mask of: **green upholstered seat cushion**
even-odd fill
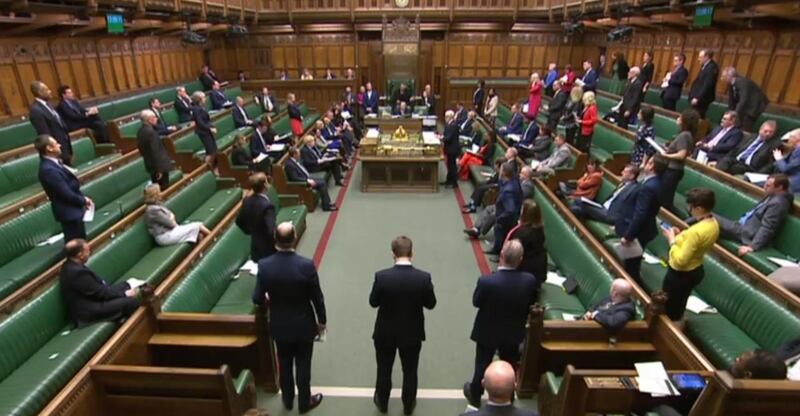
[[[696,314],[687,311],[685,315],[687,326],[686,330],[691,339],[714,364],[717,368],[724,369],[729,368],[740,354],[749,351],[759,348],[758,344],[733,323],[720,314]]]
[[[246,272],[240,272],[237,278],[231,280],[225,290],[209,313],[216,314],[234,315],[237,314],[253,314],[256,308],[252,302],[252,296],[256,283],[256,277]]]
[[[286,222],[292,222],[299,236],[305,231],[306,224],[307,208],[303,203],[298,205],[295,205],[283,207],[278,211],[276,217],[277,223]]]
[[[592,220],[587,220],[583,223],[595,237],[601,241],[617,237],[612,225]]]
[[[539,304],[545,308],[544,319],[563,320],[563,313],[577,315],[581,315],[585,313],[587,309],[577,297],[566,293],[563,288],[546,283],[544,283],[540,289]]]

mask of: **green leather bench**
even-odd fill
[[[26,119],[17,123],[10,124],[0,127],[0,152],[9,151],[24,146],[32,144],[34,139],[36,136],[36,131],[30,122]]]
[[[252,302],[252,294],[255,287],[255,276],[239,269],[249,258],[250,237],[246,235],[236,226],[231,226],[220,238],[218,242],[206,253],[204,257],[184,278],[181,282],[167,298],[161,309],[166,312],[182,312],[224,314],[252,314],[255,308]],[[288,197],[296,201],[296,196],[281,196],[271,187],[269,194],[270,200],[277,205],[277,222],[292,221],[300,236],[305,228],[306,207],[302,204],[290,206],[281,206],[281,200]]]
[[[34,195],[43,192],[38,177],[40,158],[37,152],[13,160],[0,165],[0,207],[6,206]],[[121,157],[120,153],[112,153],[98,156],[98,148],[114,149],[114,144],[96,144],[89,136],[73,140],[73,163],[79,174],[100,165]]]
[[[13,415],[36,415],[80,369],[117,329],[116,324],[106,322],[94,324],[77,330],[71,327],[60,291],[60,287],[58,282],[0,324],[0,348],[3,352],[0,362],[0,414]],[[87,265],[110,283],[137,276],[155,286],[181,261],[190,250],[188,243],[157,248],[141,220],[101,249],[91,257]],[[210,227],[218,223],[241,197],[241,189],[219,189],[212,173],[206,173],[165,203],[180,221],[200,220]]]
[[[50,204],[46,203],[22,215],[0,225],[0,299],[4,298],[46,270],[63,257],[63,239],[51,244],[38,245],[51,237],[61,233],[61,226],[53,216]],[[149,178],[149,174],[145,171],[143,160],[139,159],[84,185],[82,189],[85,194],[92,198],[96,205],[95,221],[86,224],[87,237],[91,239],[97,236],[140,206],[143,201],[142,191]],[[180,170],[171,172],[170,179],[173,183],[181,178]]]
[[[629,155],[633,148],[633,141],[620,135],[608,127],[601,124],[596,124],[592,138],[592,142],[590,150],[590,155],[597,160],[602,163],[612,159],[618,155]]]
[[[164,104],[174,101],[176,94],[176,86],[172,86],[152,91],[146,92],[127,97],[110,101],[97,105],[101,118],[108,121],[136,113],[148,107],[150,98],[158,98]],[[196,91],[203,91],[203,85],[198,81],[194,81],[185,85],[188,95]]]

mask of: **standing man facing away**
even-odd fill
[[[702,49],[698,54],[698,60],[702,66],[697,77],[690,88],[689,97],[690,103],[695,110],[700,114],[701,118],[704,118],[709,106],[714,100],[716,96],[716,86],[719,75],[719,68],[717,64],[713,59],[713,52],[707,49]]]
[[[258,261],[276,252],[275,243],[276,215],[275,207],[267,195],[268,186],[266,174],[258,172],[250,176],[249,181],[253,193],[245,199],[236,220],[236,224],[243,232],[251,236],[251,260]]]
[[[153,111],[149,110],[143,110],[140,115],[142,124],[137,133],[137,141],[138,149],[143,159],[146,171],[150,174],[151,182],[158,184],[162,192],[168,188],[169,184],[169,173],[172,168],[172,162],[165,147],[156,127],[159,123],[159,119]]]
[[[40,81],[33,81],[30,88],[35,100],[31,107],[29,119],[38,135],[46,135],[55,139],[60,146],[60,158],[67,166],[71,165],[72,155],[72,146],[68,128],[66,123],[48,101],[51,99],[52,93],[46,84]]]
[[[425,337],[423,308],[433,309],[437,303],[430,274],[414,267],[411,262],[413,255],[412,240],[405,236],[399,236],[392,241],[391,247],[395,263],[394,267],[376,272],[369,300],[370,306],[379,308],[373,334],[377,365],[377,377],[373,402],[382,413],[387,413],[391,384],[392,369],[396,352],[399,352],[403,373],[402,401],[405,415],[412,414],[416,405],[417,383],[417,373],[421,344]]]
[[[689,76],[688,70],[684,66],[686,58],[685,54],[679,53],[673,57],[673,71],[668,73],[665,77],[661,85],[662,89],[661,95],[663,108],[673,111],[676,111],[677,102],[680,98],[682,93],[683,87]]]
[[[317,270],[312,260],[294,253],[297,237],[293,226],[289,221],[278,225],[275,237],[276,253],[259,261],[256,285],[253,295],[253,302],[259,306],[268,306],[271,314],[270,330],[276,345],[279,362],[282,399],[284,407],[288,410],[293,410],[295,390],[295,369],[297,376],[298,403],[299,413],[303,414],[317,407],[323,399],[322,393],[311,395],[310,384],[314,337],[324,334],[326,329],[326,312],[323,294],[320,287]]]
[[[485,371],[497,351],[500,359],[512,365],[520,360],[520,345],[525,337],[525,326],[530,306],[536,301],[538,284],[532,274],[516,270],[522,260],[523,248],[519,240],[510,240],[504,244],[500,256],[500,263],[497,271],[493,274],[479,278],[473,296],[473,305],[479,309],[474,322],[471,338],[476,343],[475,364],[473,379],[465,383],[462,390],[465,397],[473,407],[480,407],[483,388],[481,381]]]
[[[39,180],[50,201],[52,210],[55,218],[61,224],[64,235],[64,241],[68,242],[74,239],[86,239],[86,233],[83,219],[85,211],[94,205],[93,201],[81,193],[79,181],[70,168],[64,165],[61,159],[61,146],[55,139],[48,135],[39,135],[33,144],[40,156]]]

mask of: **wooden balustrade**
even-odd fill
[[[307,104],[309,108],[319,111],[325,111],[334,103],[340,102],[347,86],[351,86],[354,92],[357,92],[356,82],[352,80],[315,80],[311,81],[293,80],[288,80],[284,81],[273,79],[265,79],[261,80],[249,80],[242,83],[242,90],[249,91],[255,93],[259,91],[264,87],[268,87],[272,93],[279,99],[284,100],[289,92],[294,93],[298,101],[303,101]]]

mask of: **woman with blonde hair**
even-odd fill
[[[533,274],[539,284],[546,280],[547,270],[547,251],[545,247],[545,237],[541,211],[536,202],[532,199],[527,199],[523,201],[518,225],[511,230],[507,236],[507,240],[517,239],[523,245],[523,258],[518,268],[518,270],[527,272]]]
[[[541,104],[544,87],[539,75],[538,72],[534,72],[530,78],[530,91],[528,103],[528,109],[527,116],[530,121],[536,121]]]
[[[598,123],[599,119],[598,111],[596,103],[595,93],[591,91],[588,91],[584,93],[582,101],[583,103],[583,110],[579,118],[576,113],[576,123],[581,126],[579,138],[576,143],[576,147],[584,153],[588,153],[590,149],[592,137],[594,132],[594,126]]]
[[[565,137],[567,142],[574,145],[574,139],[577,132],[577,125],[576,118],[583,113],[583,104],[582,100],[583,94],[583,89],[579,86],[571,87],[569,99],[565,107],[561,121],[565,128]]]
[[[210,230],[204,226],[202,222],[195,222],[179,225],[173,212],[163,205],[159,186],[156,184],[151,184],[146,187],[144,191],[144,201],[146,206],[145,217],[145,221],[148,231],[154,238],[158,245],[163,246],[178,244],[185,242],[195,243],[204,237],[210,234]]]

